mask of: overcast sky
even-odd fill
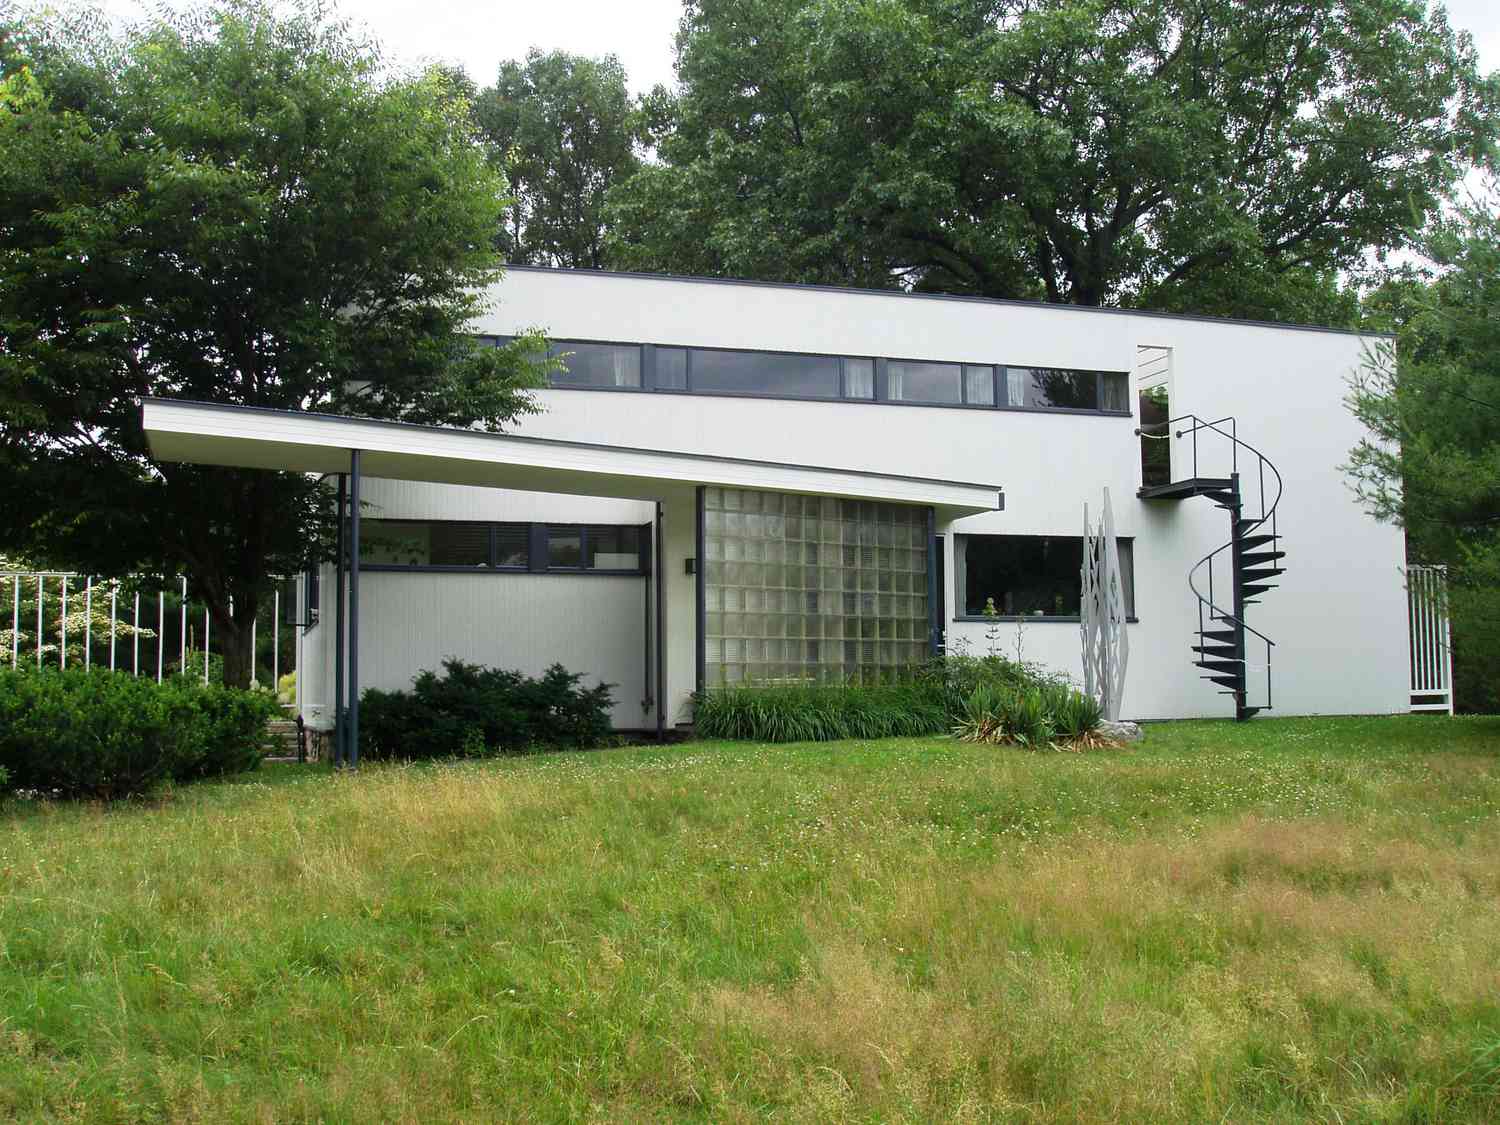
[[[457,62],[481,85],[490,83],[503,60],[523,57],[528,48],[561,49],[581,55],[615,54],[621,61],[636,92],[648,90],[655,84],[673,82],[673,41],[681,10],[680,0],[517,0],[486,4],[468,0],[342,0],[341,11],[367,26],[395,58],[413,61],[428,59]],[[1500,0],[1450,0],[1447,6],[1453,26],[1471,31],[1479,49],[1482,70],[1500,69]]]

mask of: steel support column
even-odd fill
[[[350,451],[350,524],[351,530],[349,550],[350,566],[349,597],[349,694],[348,753],[346,759],[351,768],[357,769],[359,758],[359,634],[360,538],[360,488],[361,480],[360,451],[356,449]]]
[[[655,507],[653,566],[656,599],[655,604],[655,644],[654,648],[656,700],[656,734],[658,742],[664,742],[665,710],[665,630],[664,577],[666,562],[664,550],[663,517],[663,503],[657,500]]]
[[[337,491],[337,527],[335,561],[336,573],[335,596],[335,622],[334,639],[335,643],[334,730],[332,764],[336,769],[343,765],[345,749],[344,685],[345,598],[345,521],[347,490],[347,476],[339,473]]]

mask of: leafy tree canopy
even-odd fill
[[[592,59],[559,52],[530,52],[524,62],[504,62],[494,85],[476,95],[474,117],[484,137],[502,158],[516,196],[501,233],[501,246],[508,262],[597,269],[605,267],[605,197],[611,187],[632,175],[640,166],[640,152],[650,137],[653,107],[666,96],[660,89],[638,101],[628,94],[625,71],[614,56]]]
[[[147,456],[135,398],[150,395],[495,428],[534,408],[528,391],[538,377],[519,349],[480,349],[464,335],[500,265],[494,244],[506,187],[475,140],[467,101],[440,72],[401,77],[383,73],[376,51],[315,7],[283,9],[230,0],[189,14],[160,17],[117,35],[90,19],[32,20],[0,38],[0,463],[9,478],[0,503],[0,546],[49,563],[103,573],[187,571],[212,609],[231,683],[248,679],[249,623],[274,574],[293,572],[323,551],[327,494],[303,476],[156,463]]]
[[[1434,214],[1443,193],[1495,136],[1496,82],[1479,77],[1471,42],[1419,0],[689,0],[678,37],[680,94],[660,165],[644,168],[610,197],[615,257],[623,267],[950,292],[1290,319],[1349,319],[1354,307],[1335,280],[1377,253],[1407,246],[1413,217]]]

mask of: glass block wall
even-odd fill
[[[928,515],[924,507],[712,487],[704,489],[704,666],[706,687],[729,683],[890,679],[929,656]]]

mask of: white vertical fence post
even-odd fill
[[[12,635],[12,660],[13,668],[18,670],[19,662],[19,630],[21,595],[21,578],[18,573],[14,580],[13,622]]]
[[[185,576],[181,576],[180,634],[179,674],[187,675],[186,659],[187,647],[187,580]]]
[[[132,675],[139,676],[140,638],[139,622],[140,616],[140,594],[138,589],[134,594],[133,613],[133,660]]]
[[[86,577],[85,604],[85,625],[84,666],[86,671],[91,669],[92,604],[92,577]]]
[[[117,666],[116,655],[117,614],[118,602],[118,580],[113,580],[111,584],[110,607],[109,641],[110,670],[115,671]]]
[[[252,687],[258,683],[256,675],[257,667],[257,627],[258,623],[256,619],[252,618],[251,635],[251,659],[250,680]]]
[[[61,594],[59,624],[59,669],[66,669],[66,654],[67,624],[66,619],[67,609],[68,577],[65,573],[61,578]]]
[[[164,665],[163,656],[165,639],[164,620],[164,603],[165,593],[164,584],[158,588],[158,606],[157,657],[156,680],[159,685],[162,681]]]
[[[205,604],[204,617],[204,649],[203,672],[203,681],[206,686],[209,681],[209,664],[210,620],[208,608]]]
[[[1410,710],[1415,711],[1437,711],[1453,714],[1455,705],[1451,648],[1451,625],[1447,604],[1446,574],[1444,568],[1437,566],[1410,566],[1407,571],[1407,586],[1409,606],[1410,668]]]
[[[38,573],[37,578],[37,624],[36,647],[36,664],[38,669],[42,668],[43,613],[44,587],[44,577]]]
[[[279,588],[273,591],[273,625],[272,688],[273,692],[279,690],[279,619],[280,615],[279,602]]]

